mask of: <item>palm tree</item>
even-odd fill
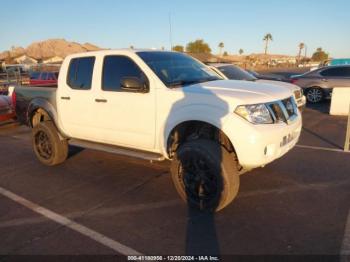
[[[267,53],[268,45],[269,41],[273,41],[273,39],[271,33],[268,33],[264,36],[263,41],[265,41],[265,56]]]
[[[241,49],[239,49],[239,53],[241,56],[244,52],[244,51],[241,47]]]
[[[302,49],[304,49],[305,45],[305,44],[301,42],[300,44],[299,42],[299,46],[297,47],[299,47],[298,60],[300,63]]]
[[[222,56],[222,50],[224,47],[224,43],[222,42],[220,42],[218,46],[220,51],[219,52],[220,56]]]

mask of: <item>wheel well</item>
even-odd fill
[[[167,152],[170,158],[172,158],[178,147],[183,143],[187,141],[190,141],[198,139],[206,139],[215,141],[223,146],[229,152],[236,152],[231,142],[224,132],[223,132],[217,127],[208,123],[200,121],[186,121],[176,126],[171,132],[168,138],[167,145]]]
[[[324,92],[323,88],[319,86],[312,86],[305,88],[306,93],[309,89],[315,88],[313,89],[319,89],[323,92]]]
[[[46,121],[50,121],[51,119],[51,118],[48,113],[44,110],[40,108],[35,110],[34,110],[31,115],[30,119],[30,123],[31,127],[35,127],[37,125],[41,122]]]

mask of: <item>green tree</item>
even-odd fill
[[[228,56],[228,52],[226,50],[223,54],[223,56]]]
[[[320,46],[319,48],[317,48],[316,52],[313,53],[312,58],[313,61],[317,61],[318,62],[323,61],[328,59],[329,55],[329,54],[324,51]]]
[[[220,42],[218,46],[219,48],[219,55],[222,56],[222,50],[224,47],[224,43],[222,42]]]
[[[184,52],[184,46],[181,45],[177,45],[173,47],[172,50],[175,51],[180,52]]]
[[[303,48],[304,50],[305,44],[301,42],[300,44],[299,42],[299,47],[298,45],[299,48],[298,59],[299,63],[301,59],[301,53]]]
[[[263,41],[265,41],[265,50],[264,52],[266,56],[268,48],[269,41],[273,41],[273,37],[272,37],[271,33],[268,33],[264,36]]]
[[[199,39],[192,42],[188,43],[186,47],[186,51],[190,53],[211,53],[211,49],[207,43],[205,43],[203,39]]]
[[[241,49],[239,49],[239,53],[241,56],[244,52],[244,51],[241,47]]]

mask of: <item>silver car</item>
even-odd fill
[[[350,65],[344,65],[340,66],[329,66],[314,70],[301,75],[291,76],[291,83],[295,84],[303,88],[308,102],[313,103],[317,103],[322,101],[327,98],[330,98],[332,93],[332,89],[336,87],[350,87]]]

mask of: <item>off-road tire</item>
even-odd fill
[[[189,207],[211,212],[221,210],[234,200],[239,190],[239,176],[237,168],[237,161],[234,153],[230,153],[223,147],[214,141],[201,139],[183,143],[176,152],[171,164],[171,175],[177,191],[182,199],[188,203]],[[199,197],[200,191],[204,194],[204,198]],[[200,182],[203,186],[198,186]],[[192,166],[198,166],[197,169]]]
[[[32,143],[35,154],[39,161],[44,164],[48,166],[52,166],[60,164],[65,161],[68,155],[68,145],[67,140],[61,140],[59,136],[56,128],[51,121],[44,121],[36,125],[32,130]]]

